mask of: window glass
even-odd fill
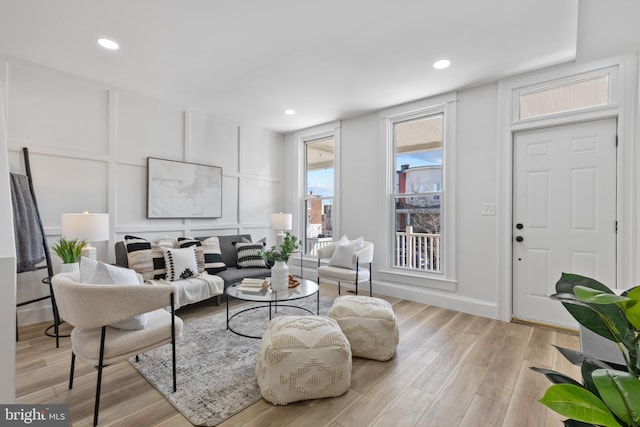
[[[441,272],[441,228],[442,202],[444,195],[442,167],[443,167],[443,129],[444,113],[394,123],[393,130],[395,157],[395,183],[394,206],[395,213],[394,248],[394,266],[404,268],[434,272]]]
[[[304,201],[306,234],[305,235],[305,254],[316,255],[318,248],[331,243],[333,234],[332,213],[334,202],[335,175],[334,156],[335,141],[334,136],[313,140],[305,142],[305,175],[306,179],[305,186],[306,190]]]
[[[519,118],[524,119],[577,110],[606,105],[610,104],[610,93],[609,74],[596,77],[544,88],[522,93],[519,96]]]

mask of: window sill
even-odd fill
[[[457,281],[444,278],[443,275],[438,274],[438,275],[426,273],[406,271],[390,270],[379,270],[377,273],[377,277],[374,276],[374,281],[377,279],[381,279],[385,281],[425,288],[442,290],[452,292],[457,292]]]

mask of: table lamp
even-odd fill
[[[276,236],[278,245],[283,244],[285,235],[286,235],[285,230],[292,230],[292,214],[288,213],[277,213],[271,214],[271,228],[273,229],[280,230]]]
[[[96,248],[91,246],[89,242],[96,242],[109,240],[109,215],[105,213],[89,213],[86,211],[82,213],[73,213],[63,214],[61,219],[62,235],[67,239],[73,239],[84,240],[87,242],[82,250],[82,256],[93,259],[97,259],[96,252]]]

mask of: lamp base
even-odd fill
[[[82,249],[81,256],[84,257],[94,260],[97,260],[97,249],[94,247],[87,245],[85,245]]]
[[[277,234],[276,235],[276,239],[277,245],[280,245],[284,243],[284,240],[286,235],[283,230],[279,230],[281,231]]]

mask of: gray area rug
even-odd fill
[[[171,353],[171,345],[166,345],[140,355],[137,363],[133,357],[130,362],[174,407],[194,425],[214,426],[261,399],[255,375],[256,355],[260,340],[240,336],[226,330],[226,310],[218,314],[185,323],[182,336],[177,340],[177,391],[172,394]],[[251,335],[261,335],[268,321],[268,308],[248,311],[233,319],[231,324],[235,331]],[[316,312],[316,296],[292,302],[292,305],[300,305]],[[320,315],[326,315],[333,302],[333,298],[320,296]],[[292,314],[297,315],[308,314],[298,309],[279,307],[276,316]],[[232,307],[231,314],[249,306],[244,304]]]

